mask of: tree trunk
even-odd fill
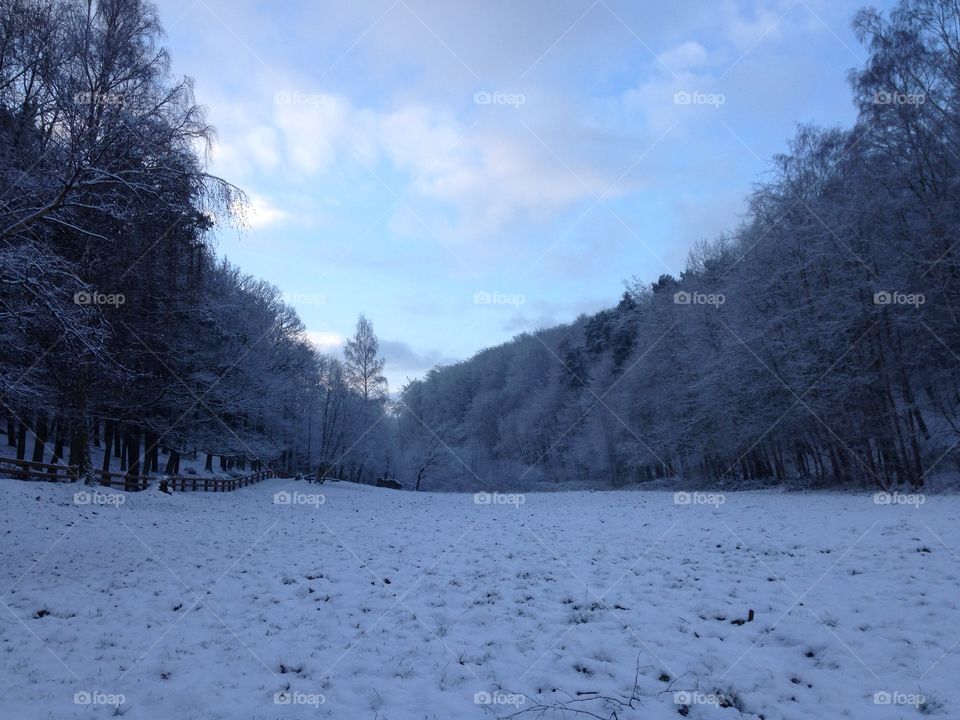
[[[63,458],[63,448],[65,443],[64,430],[64,423],[62,418],[54,423],[55,428],[52,432],[54,439],[54,443],[53,454],[51,458],[51,464],[56,464]],[[49,473],[55,474],[57,470],[51,469]]]
[[[120,466],[120,471],[126,473],[128,465],[127,462],[128,457],[127,446],[127,434],[125,431],[121,434],[118,426],[117,432],[115,435],[115,454],[119,452]]]
[[[45,454],[45,445],[47,440],[48,434],[46,415],[41,411],[37,413],[36,425],[35,440],[32,458],[33,462],[43,462]]]
[[[128,470],[127,474],[134,477],[138,477],[141,473],[140,452],[140,444],[139,431],[133,430],[126,433],[126,446],[127,464]]]
[[[25,456],[26,446],[27,428],[23,421],[18,421],[17,446],[17,454],[16,456],[18,460],[24,460]]]
[[[145,447],[144,456],[144,475],[151,472],[156,473],[159,471],[159,456],[158,452],[157,435],[153,431],[147,430],[144,433],[144,443]]]
[[[114,439],[113,425],[112,421],[106,420],[104,430],[104,440],[105,444],[104,449],[102,464],[103,479],[107,480],[110,469]]]
[[[176,450],[170,449],[164,472],[167,475],[176,475],[178,471],[179,458],[179,454]]]
[[[90,445],[89,429],[86,417],[81,415],[71,423],[70,432],[70,456],[69,465],[76,467],[79,476],[81,477],[88,473],[92,465],[90,458],[89,443]]]

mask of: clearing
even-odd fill
[[[7,718],[315,718],[402,720],[537,716],[538,706],[563,704],[602,717],[636,718],[883,718],[956,717],[960,666],[960,521],[960,497],[928,495],[921,504],[877,504],[869,494],[753,492],[687,496],[677,505],[673,493],[640,491],[541,493],[477,503],[473,495],[400,492],[342,483],[321,486],[279,479],[224,494],[112,493],[91,498],[92,487],[1,480],[3,559],[0,569],[0,706]],[[634,699],[629,708],[600,697]]]

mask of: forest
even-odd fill
[[[217,257],[213,239],[218,228],[244,227],[243,190],[206,171],[206,152],[215,135],[186,78],[173,78],[157,12],[141,0],[11,0],[0,5],[0,389],[8,443],[20,459],[69,463],[91,478],[97,470],[177,474],[182,456],[204,457],[208,471],[274,466],[289,472],[370,482],[389,476],[416,490],[499,487],[620,486],[654,480],[922,487],[930,475],[960,469],[959,318],[960,33],[955,5],[941,0],[906,0],[887,18],[872,10],[858,12],[853,23],[870,59],[849,78],[858,118],[853,128],[800,127],[787,152],[772,159],[772,175],[755,185],[740,227],[694,248],[680,277],[630,278],[617,306],[566,325],[527,333],[388,392],[373,324],[362,315],[342,358],[320,353],[306,337],[304,325],[276,287]],[[102,467],[94,468],[89,448],[103,449]]]
[[[371,325],[362,318],[357,344],[345,361],[318,353],[304,335],[304,326],[279,289],[216,257],[212,237],[217,226],[243,228],[246,203],[242,190],[205,171],[205,157],[214,132],[193,96],[191,80],[172,78],[156,8],[139,0],[78,1],[14,0],[0,4],[0,351],[0,400],[6,419],[7,440],[19,458],[40,462],[65,462],[92,476],[91,446],[103,449],[101,471],[177,474],[182,456],[203,457],[207,469],[229,471],[270,466],[290,472],[329,458],[342,476],[358,480],[374,471],[364,465],[378,436],[366,428],[383,411],[384,395]]]
[[[870,58],[849,79],[859,118],[852,129],[800,126],[788,152],[773,158],[771,178],[759,182],[748,198],[748,211],[739,227],[693,249],[681,275],[629,280],[617,306],[567,325],[524,335],[453,366],[438,368],[403,390],[403,406],[415,419],[400,436],[445,467],[441,475],[463,485],[496,484],[506,477],[528,486],[580,482],[619,486],[659,479],[735,484],[922,486],[932,474],[958,472],[960,433],[960,317],[960,257],[960,26],[956,4],[937,0],[904,0],[888,19],[871,9],[858,12],[853,25]]]

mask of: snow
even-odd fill
[[[139,493],[79,496],[82,486],[0,480],[3,621],[0,625],[0,707],[8,718],[357,718],[400,719],[493,717],[572,700],[573,706],[607,718],[613,708],[591,693],[637,698],[618,718],[806,718],[873,718],[956,717],[960,648],[957,600],[960,497],[928,496],[923,503],[879,503],[868,494],[750,492],[711,496],[637,491],[544,493],[476,502],[474,495],[401,492],[343,483],[320,485],[276,479],[230,493]]]

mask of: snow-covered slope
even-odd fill
[[[501,716],[566,702],[605,718],[617,707],[593,694],[636,698],[619,718],[905,718],[958,715],[960,497],[928,497],[922,505],[878,505],[870,495],[745,493],[676,504],[674,494],[634,492],[533,494],[478,503],[472,495],[406,493],[340,483],[319,486],[279,479],[227,494],[136,494],[73,498],[84,488],[1,480],[1,538],[0,707],[4,718],[246,718],[441,719]]]

